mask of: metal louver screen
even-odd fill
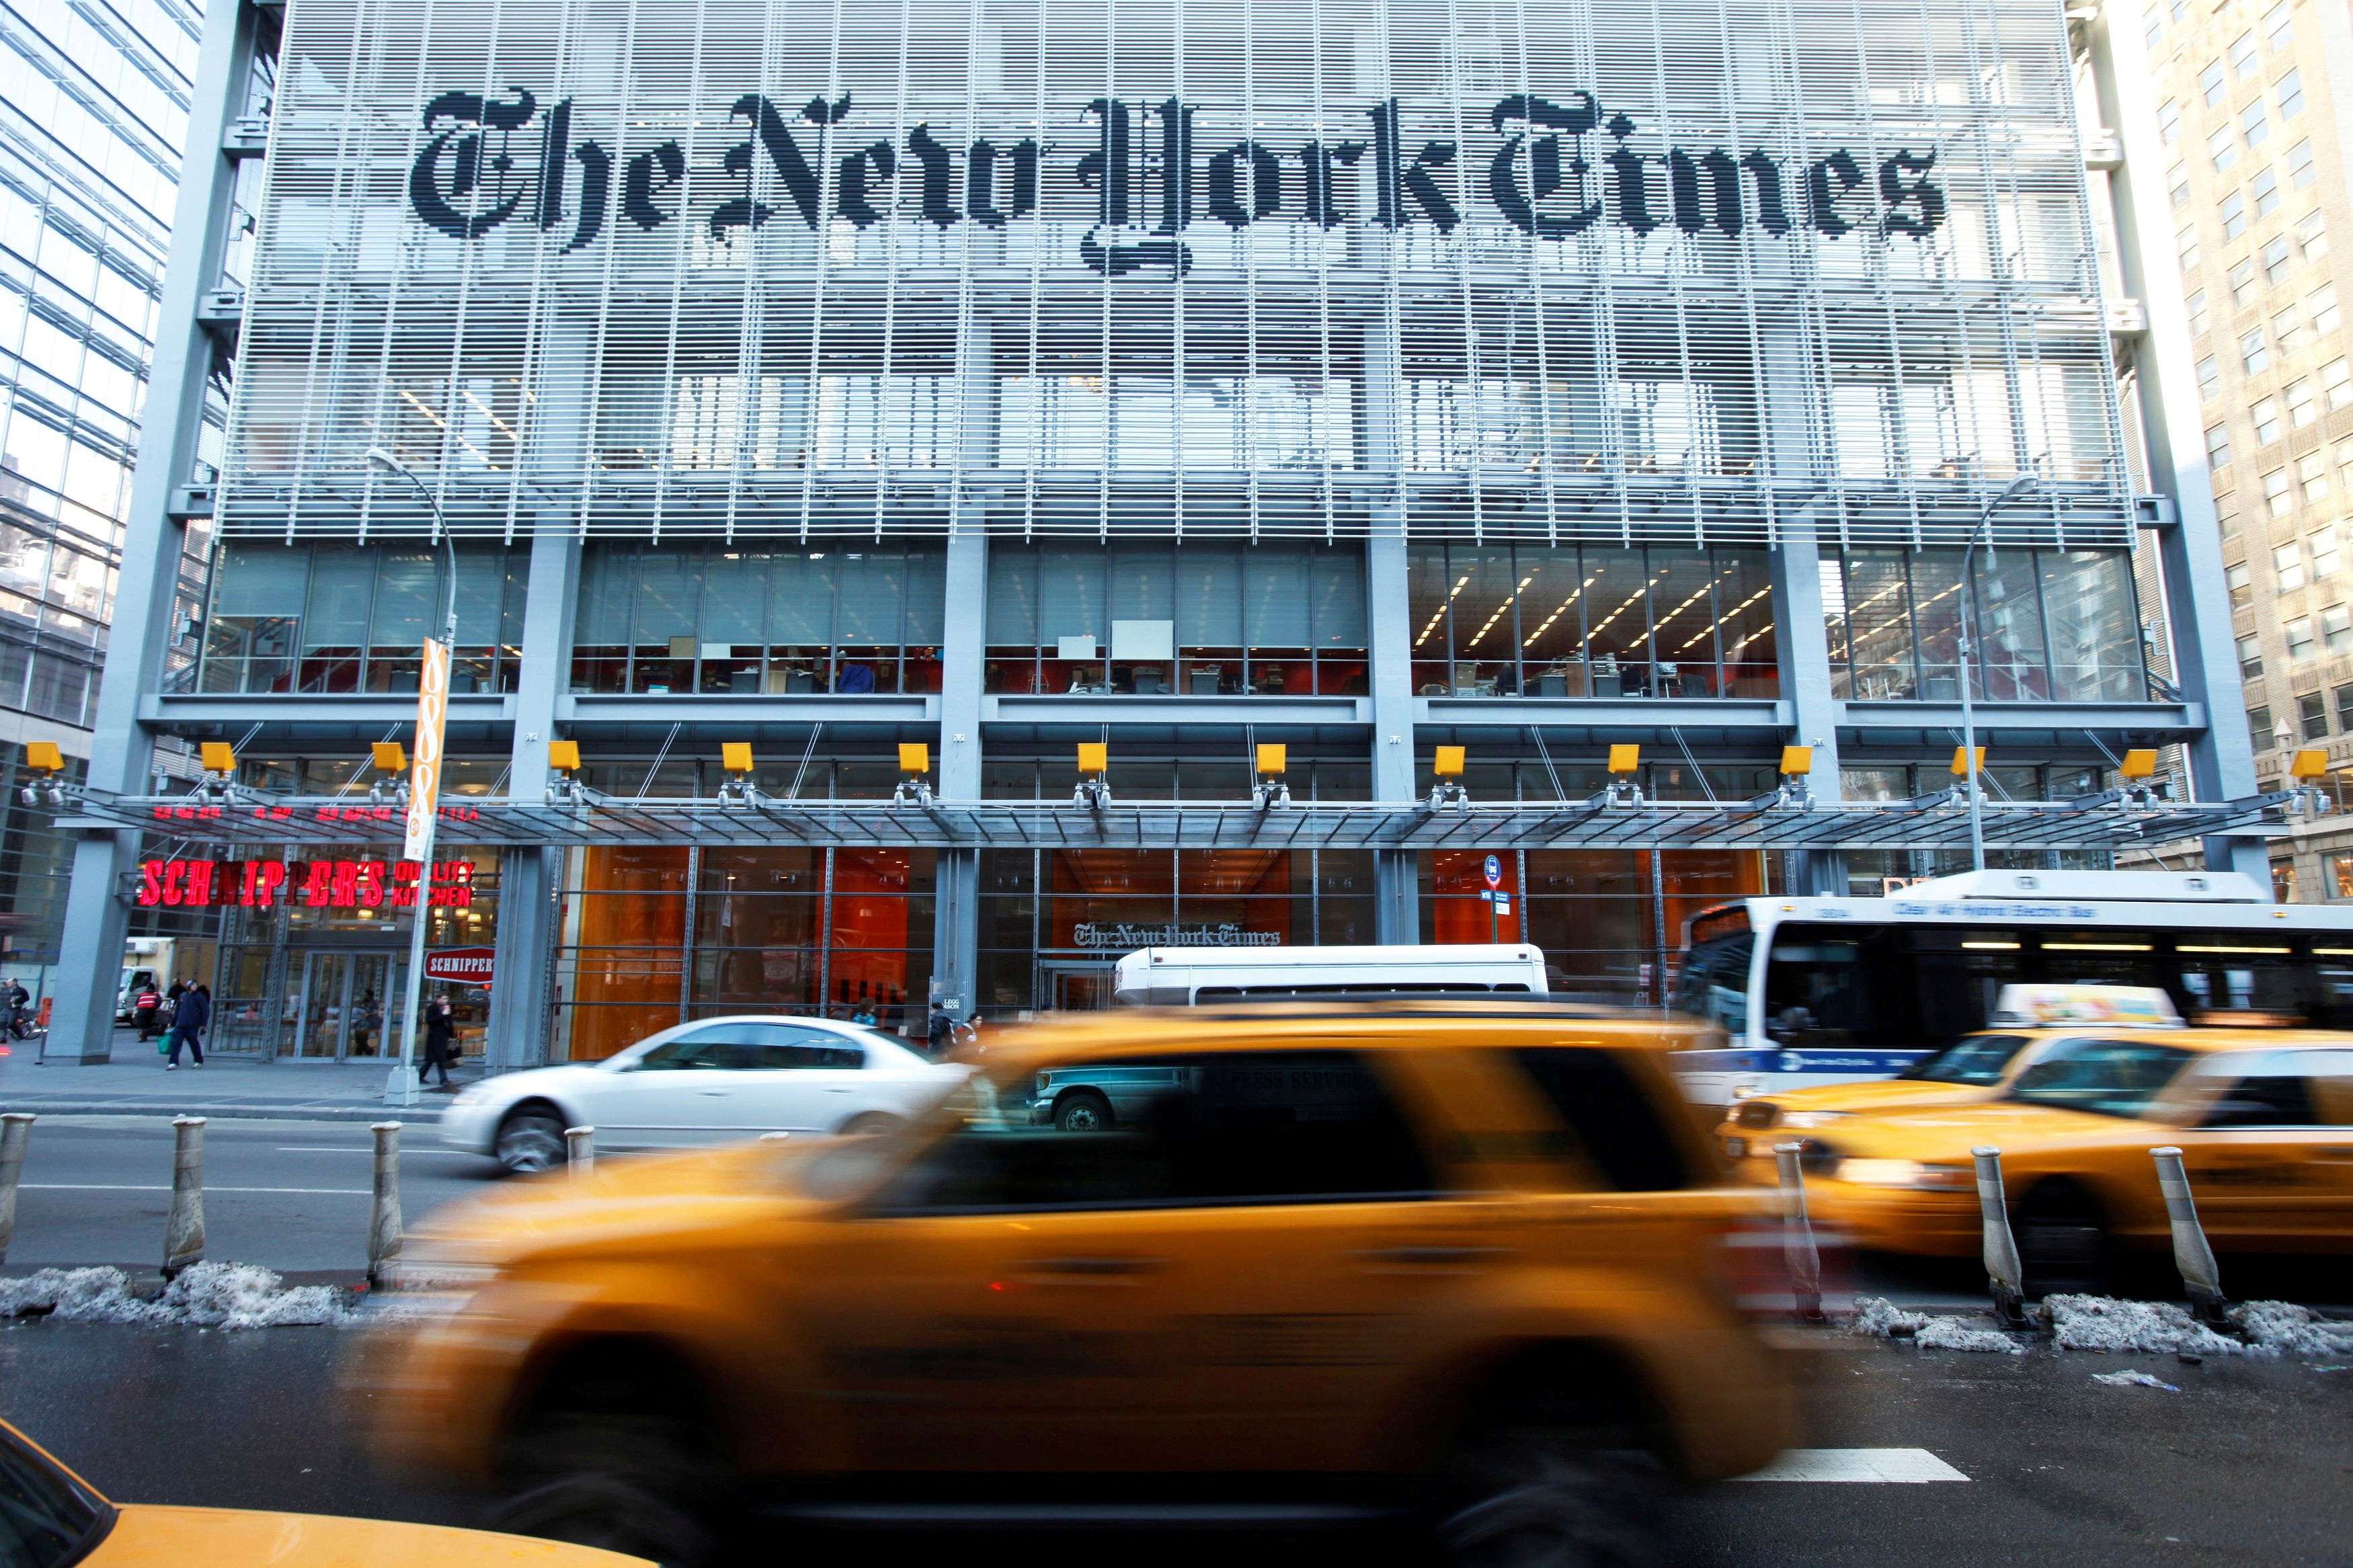
[[[552,527],[627,538],[939,534],[955,524],[1017,536],[1441,534],[1755,541],[1803,516],[1856,540],[1952,542],[2020,472],[2042,484],[2001,517],[2005,537],[2124,542],[2130,492],[2061,23],[2047,0],[1735,5],[1720,0],[1546,5],[1361,0],[660,4],[301,0],[290,9],[221,505],[228,532],[361,535],[430,527],[416,489],[364,461],[381,443],[422,474],[454,529],[510,536]]]

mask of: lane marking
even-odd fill
[[[298,1187],[224,1186],[208,1184],[201,1190],[206,1193],[272,1194],[311,1195],[351,1195],[374,1196],[372,1189],[331,1189]],[[174,1189],[169,1184],[20,1184],[20,1190],[145,1192],[170,1193]]]
[[[1970,1480],[1969,1477],[1923,1447],[1890,1447],[1886,1448],[1831,1448],[1786,1450],[1764,1469],[1734,1479],[1742,1481],[1788,1481],[1860,1483],[1924,1483]]]

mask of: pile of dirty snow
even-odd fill
[[[2301,1359],[2338,1358],[2353,1355],[2353,1323],[2323,1320],[2309,1309],[2280,1301],[2249,1301],[2228,1310],[2227,1319],[2258,1353],[2264,1352]]]
[[[2014,1354],[2025,1354],[2025,1347],[2008,1335],[1983,1325],[1988,1320],[1966,1316],[1937,1316],[1900,1309],[1882,1298],[1857,1298],[1857,1315],[1848,1327],[1851,1334],[1896,1339],[1908,1338],[1922,1348]]]
[[[2195,1321],[2183,1308],[2168,1302],[2137,1302],[2096,1296],[2056,1294],[2046,1297],[2042,1306],[2058,1350],[2105,1352],[2181,1352],[2219,1355],[2271,1353],[2220,1334]]]
[[[100,1321],[147,1325],[190,1324],[204,1327],[251,1328],[334,1323],[349,1316],[341,1291],[327,1286],[285,1287],[280,1276],[264,1268],[231,1262],[200,1261],[184,1270],[152,1300],[134,1294],[124,1270],[109,1267],[68,1269],[44,1268],[23,1279],[0,1279],[0,1317],[44,1315],[65,1321]]]

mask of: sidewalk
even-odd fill
[[[267,1063],[215,1057],[199,1071],[184,1058],[178,1072],[167,1072],[153,1044],[140,1044],[134,1029],[117,1030],[111,1062],[94,1067],[56,1060],[39,1065],[37,1041],[18,1042],[0,1063],[0,1110],[47,1114],[195,1115],[220,1118],[374,1121],[394,1116],[409,1124],[438,1121],[448,1095],[424,1092],[414,1106],[389,1109],[383,1099],[390,1062],[311,1063],[281,1060]],[[453,1075],[460,1084],[481,1077],[480,1064],[468,1062]]]

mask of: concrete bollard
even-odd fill
[[[1793,1142],[1776,1145],[1775,1152],[1779,1184],[1786,1205],[1784,1242],[1785,1258],[1792,1279],[1796,1315],[1810,1322],[1822,1320],[1820,1253],[1811,1229],[1806,1201],[1800,1161],[1804,1144]]]
[[[2169,1146],[2151,1149],[2169,1220],[2174,1257],[2196,1316],[2211,1326],[2222,1324],[2225,1300],[2220,1286],[2218,1267],[2199,1217],[2184,1165],[2181,1148]]]
[[[14,1112],[0,1115],[0,1263],[4,1263],[13,1236],[17,1191],[27,1148],[30,1126],[36,1119],[32,1113]]]
[[[396,1262],[403,1247],[403,1219],[399,1197],[400,1121],[371,1124],[374,1140],[373,1202],[367,1247],[367,1279],[371,1286],[382,1286],[388,1268]]]
[[[2005,1327],[2026,1327],[2022,1267],[2008,1218],[2000,1151],[1990,1145],[1972,1149],[1983,1229],[1982,1254],[1996,1318]]]
[[[593,1174],[595,1159],[594,1140],[595,1130],[593,1126],[575,1126],[565,1130],[565,1136],[569,1173],[573,1178],[585,1180]]]
[[[180,1116],[173,1119],[175,1139],[173,1191],[166,1229],[162,1273],[167,1280],[203,1258],[206,1237],[202,1194],[205,1117]]]

